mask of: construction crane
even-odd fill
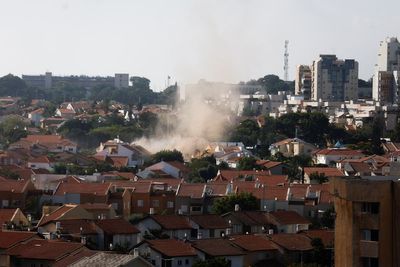
[[[289,41],[287,40],[285,40],[285,44],[284,61],[284,81],[288,81],[288,71],[289,67],[288,63],[289,59],[288,46]]]

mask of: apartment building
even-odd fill
[[[295,84],[295,94],[298,95],[302,95],[304,96],[304,100],[309,100],[311,95],[311,89],[312,75],[310,66],[306,65],[299,65],[296,67]]]
[[[392,179],[387,177],[371,176],[362,178],[348,177],[336,177],[331,180],[331,192],[334,196],[334,202],[336,214],[335,241],[335,266],[400,266],[400,233],[398,230],[398,225],[400,217],[400,183],[397,178]]]
[[[353,59],[340,60],[334,55],[321,55],[318,59],[313,62],[311,69],[312,73],[311,94],[311,99],[317,101],[321,100],[324,101],[339,101],[341,102],[351,100],[358,100],[358,62]]]

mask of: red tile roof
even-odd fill
[[[95,224],[100,228],[107,234],[112,234],[110,235],[119,234],[136,234],[140,232],[137,228],[124,219],[120,218],[121,219],[107,219],[99,220],[95,221]]]
[[[253,252],[254,251],[264,251],[277,250],[277,248],[275,244],[264,236],[256,235],[235,235],[237,236],[233,236],[228,240],[233,243],[245,250]]]
[[[57,188],[54,193],[54,195],[59,195],[57,196],[63,195],[68,193],[79,194],[93,194],[99,196],[106,196],[110,187],[110,183],[72,183],[60,182]]]
[[[363,152],[361,150],[343,149],[338,149],[326,148],[328,149],[323,149],[315,151],[314,154],[319,155],[336,155],[353,156],[364,156]]]
[[[230,225],[221,216],[214,214],[206,214],[202,215],[193,215],[188,218],[197,224],[202,228],[205,229],[225,229],[230,227]]]
[[[288,176],[286,175],[262,175],[258,176],[257,174],[256,179],[260,184],[263,184],[269,187],[281,185],[284,185],[288,180]]]
[[[309,230],[301,232],[301,234],[303,234],[310,238],[310,239],[319,238],[321,239],[325,247],[330,248],[332,248],[334,245],[334,230],[324,229],[320,229],[318,230]]]
[[[97,232],[93,221],[92,220],[80,219],[69,219],[65,220],[61,220],[60,223],[61,231],[62,233],[75,234],[92,235],[97,234]],[[81,230],[82,227],[82,232]]]
[[[340,170],[336,168],[330,167],[305,167],[304,169],[304,173],[308,175],[311,175],[312,173],[323,174],[328,177],[339,177],[344,176],[344,173]]]
[[[7,222],[11,222],[13,218],[17,211],[17,209],[0,209],[0,226]]]
[[[268,236],[274,243],[283,248],[286,250],[293,251],[309,251],[313,249],[312,244],[311,246],[311,241],[309,238],[302,234],[288,234],[280,233],[278,234],[273,234]]]
[[[184,163],[177,161],[170,161],[166,162],[166,163],[178,169],[182,172],[185,173],[189,173],[191,171],[190,168],[187,167]]]
[[[65,205],[61,206],[49,214],[43,214],[41,219],[39,220],[38,225],[39,226],[45,225],[46,223],[57,220],[61,217],[66,213],[70,211],[76,207],[78,205]]]
[[[271,221],[276,223],[280,225],[299,224],[311,224],[311,222],[296,212],[294,211],[276,211],[268,213],[268,216]]]
[[[193,241],[192,240],[193,246],[193,247],[199,250],[208,255],[213,256],[238,256],[243,255],[245,254],[243,250],[238,247],[234,246],[228,239],[218,239],[214,238],[212,239],[201,239]]]
[[[181,183],[178,190],[176,195],[180,197],[202,198],[204,197],[205,187],[206,185],[202,183],[193,184],[185,183]]]
[[[155,221],[164,229],[170,230],[187,229],[192,229],[191,225],[190,225],[188,220],[185,216],[175,215],[152,215],[148,216]]]
[[[0,249],[7,249],[19,243],[27,240],[31,238],[37,237],[35,232],[31,232],[13,231],[1,231],[0,229]]]
[[[34,239],[36,240],[31,240],[25,243],[25,242],[7,250],[7,254],[14,256],[18,258],[32,259],[45,260],[56,261],[73,252],[85,246],[81,243],[65,242],[49,240],[44,240]]]
[[[86,257],[90,257],[99,252],[95,251],[94,251],[84,248],[83,249],[73,252],[69,255],[56,262],[56,263],[51,266],[54,267],[62,267],[69,266],[74,263]]]
[[[262,168],[270,169],[272,168],[280,165],[284,163],[278,161],[262,160],[257,160],[256,163],[258,165],[264,167]]]
[[[270,175],[270,172],[268,171],[249,171],[229,170],[221,170],[217,176],[214,180],[217,181],[232,181],[238,179],[243,178],[247,176],[264,175]]]
[[[16,180],[8,179],[6,180],[0,180],[0,192],[5,192],[22,193],[26,191],[30,182],[30,180]]]
[[[188,243],[178,240],[172,239],[162,239],[158,240],[148,240],[144,241],[147,242],[151,248],[168,257],[176,257],[193,256],[197,256],[197,254],[195,250],[191,245],[192,244]]]

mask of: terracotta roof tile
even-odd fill
[[[280,225],[299,224],[311,224],[311,222],[296,212],[294,211],[276,211],[268,213],[268,216],[271,221],[276,223]]]
[[[25,241],[31,238],[37,237],[35,232],[31,232],[13,231],[0,231],[0,249],[7,249],[21,242]]]
[[[192,229],[191,225],[190,225],[188,220],[185,216],[175,215],[152,215],[148,216],[154,220],[159,224],[160,224],[163,229],[171,230],[182,229]]]
[[[54,193],[54,195],[63,195],[67,193],[80,194],[94,194],[100,196],[106,196],[110,187],[110,183],[82,183],[76,184],[78,183],[72,183],[60,182],[59,185]]]
[[[310,175],[313,173],[323,174],[328,177],[339,177],[344,176],[344,173],[340,170],[336,168],[330,167],[305,167],[304,169],[304,173],[308,175]]]
[[[210,256],[236,256],[243,255],[245,254],[243,250],[233,244],[227,239],[218,239],[215,238],[211,239],[203,239],[192,241],[193,245],[193,247],[197,249]]]
[[[161,239],[159,240],[148,240],[144,241],[149,244],[151,248],[166,256],[171,257],[196,256],[197,255],[195,249],[190,245],[192,244],[188,243],[179,240],[171,239]]]
[[[338,149],[326,148],[328,149],[323,149],[315,151],[314,154],[319,155],[335,155],[352,156],[360,156],[360,157],[364,156],[363,152],[361,150],[343,149]]]
[[[205,187],[206,185],[202,183],[193,184],[185,183],[181,183],[177,192],[177,196],[184,197],[198,198],[202,198],[204,197]]]
[[[230,227],[230,225],[221,216],[214,214],[205,214],[203,215],[194,215],[190,216],[190,220],[191,220],[200,226],[201,228],[206,229],[225,229]]]
[[[232,237],[231,236],[230,241],[243,249],[247,251],[264,251],[277,250],[277,248],[275,244],[267,238],[263,236],[257,235],[237,235]]]
[[[11,222],[14,216],[17,211],[17,209],[0,209],[0,228],[4,223],[9,222]]]
[[[318,238],[320,238],[322,241],[325,247],[330,248],[332,248],[334,245],[334,230],[324,229],[319,229],[317,230],[312,230],[302,231],[301,233],[305,235],[311,239]]]
[[[109,234],[136,234],[140,232],[138,229],[127,221],[123,219],[106,219],[102,220],[98,220],[94,223],[106,233]]]
[[[70,211],[76,207],[78,205],[65,205],[61,206],[49,214],[43,214],[42,217],[38,223],[38,226],[41,226],[46,224],[49,222],[58,220],[61,217],[66,213]]]
[[[313,249],[312,244],[311,246],[311,241],[309,238],[302,234],[288,234],[280,233],[278,234],[273,234],[268,236],[274,243],[288,251],[309,251]]]

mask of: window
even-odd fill
[[[379,212],[379,203],[377,202],[364,202],[362,203],[361,212],[365,213],[378,214]]]
[[[361,258],[362,266],[363,267],[379,267],[379,262],[378,258],[374,258],[365,257]]]
[[[2,200],[2,205],[3,209],[4,207],[8,207],[9,205],[9,200]]]
[[[185,259],[185,265],[189,265],[190,264],[189,259]]]
[[[209,231],[210,237],[214,237],[215,235],[215,229],[210,229]]]
[[[174,202],[172,201],[168,201],[167,204],[167,208],[173,208],[174,206]]]
[[[185,213],[188,211],[188,206],[186,205],[181,205],[181,211]]]
[[[178,266],[181,266],[182,264],[182,260],[178,260],[177,263]]]
[[[153,207],[159,207],[159,200],[154,200],[152,201]]]
[[[379,232],[378,230],[362,229],[361,232],[361,240],[370,241],[379,241]]]
[[[139,207],[143,207],[144,205],[144,201],[142,200],[137,200],[137,206]]]
[[[201,208],[203,207],[200,206],[192,206],[191,209],[192,212],[201,212]]]

